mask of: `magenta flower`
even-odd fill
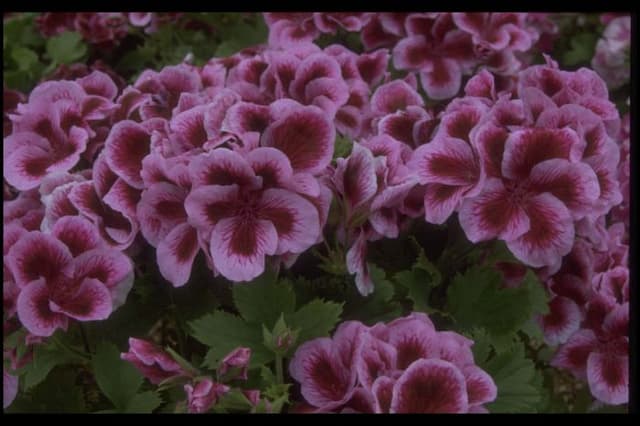
[[[3,409],[5,409],[11,405],[15,398],[17,394],[18,390],[18,378],[8,373],[3,366]]]
[[[250,348],[240,347],[227,354],[222,360],[218,371],[219,376],[223,377],[229,372],[237,371],[234,378],[247,380],[248,376],[249,360],[250,360],[251,352]]]
[[[262,274],[265,266],[265,256],[288,253],[300,253],[315,243],[320,233],[320,220],[318,211],[312,203],[302,196],[292,191],[278,187],[278,182],[286,181],[292,174],[293,170],[286,157],[280,152],[271,148],[257,148],[248,156],[249,160],[230,150],[218,149],[209,154],[198,157],[193,161],[190,171],[195,188],[190,192],[185,201],[185,208],[191,224],[210,242],[209,250],[216,268],[221,274],[233,281],[248,281]]]
[[[121,359],[130,362],[145,377],[153,384],[158,385],[163,381],[170,378],[189,375],[166,351],[154,344],[144,340],[133,338],[129,338],[129,351],[121,354]]]
[[[58,328],[66,329],[69,318],[81,321],[98,320],[107,318],[113,310],[123,304],[133,283],[132,265],[129,259],[118,251],[102,248],[92,227],[84,225],[80,219],[60,221],[54,231],[69,243],[69,247],[53,236],[36,231],[31,231],[20,238],[9,250],[7,264],[16,283],[21,289],[17,302],[17,313],[22,324],[33,334],[39,336],[49,336]],[[78,254],[74,258],[71,249]]]
[[[206,378],[198,381],[195,385],[189,384],[185,385],[184,389],[187,394],[187,409],[189,413],[204,413],[210,410],[217,402],[221,396],[222,396],[230,390],[229,386],[214,382],[210,379]]]

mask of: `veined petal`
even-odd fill
[[[166,235],[161,241],[158,246],[157,252],[158,264],[161,274],[176,287],[183,286],[189,279],[191,272],[194,259],[199,250],[196,231],[190,224],[184,223],[177,226]]]

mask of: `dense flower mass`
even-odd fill
[[[488,374],[475,365],[471,348],[474,342],[454,332],[438,332],[429,318],[423,313],[413,313],[386,324],[380,323],[368,328],[358,321],[349,321],[340,325],[332,338],[319,338],[303,344],[297,351],[290,364],[290,375],[301,384],[301,394],[316,412],[413,413],[446,413],[487,412],[483,405],[496,399],[496,386]]]
[[[495,289],[515,296],[529,290],[521,283],[530,268],[549,300],[534,318],[554,354],[549,365],[585,382],[597,402],[613,405],[629,403],[629,372],[630,116],[619,103],[629,79],[630,16],[602,16],[605,29],[589,57],[593,69],[577,66],[564,71],[550,54],[562,29],[550,14],[526,13],[265,13],[266,42],[224,57],[142,70],[134,79],[116,74],[110,63],[64,64],[26,93],[3,87],[3,298],[5,330],[3,381],[5,409],[22,389],[22,376],[42,347],[87,359],[93,356],[85,333],[99,320],[131,321],[130,305],[158,304],[156,318],[140,320],[148,336],[132,338],[117,362],[131,365],[155,387],[179,386],[185,395],[175,409],[189,412],[232,411],[240,405],[253,412],[280,411],[285,403],[302,412],[431,413],[481,413],[499,397],[498,383],[471,350],[474,341],[454,331],[437,331],[434,323],[482,340],[483,332],[500,343],[482,343],[495,360],[511,337],[490,331],[491,321],[477,325],[451,315],[459,269],[503,242],[510,261],[494,261],[504,279]],[[88,42],[112,51],[134,27],[152,33],[178,13],[40,13],[35,22],[45,38],[76,30]],[[411,271],[390,267],[377,279],[372,259],[387,239],[402,242],[412,239],[422,252]],[[323,291],[321,270],[332,275],[324,281],[341,291],[327,305],[350,293],[340,308],[351,309],[330,339],[322,322]],[[211,348],[205,356],[188,349],[189,362],[145,339],[184,349],[187,334]],[[216,310],[200,330],[192,312],[207,300],[201,281],[214,288]],[[283,284],[266,297],[267,284],[253,292],[243,290],[273,273]],[[82,336],[85,354],[58,337],[64,333]],[[287,373],[300,386],[288,393],[282,361],[291,357]],[[266,306],[249,313],[246,307],[255,293]],[[272,345],[269,335],[281,336],[286,328],[287,344]],[[346,48],[346,33],[359,33]],[[447,228],[446,246],[437,234]],[[209,372],[188,365],[192,359]],[[224,336],[222,344],[209,335]]]

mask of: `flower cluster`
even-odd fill
[[[142,28],[148,33],[156,31],[160,25],[176,18],[180,14],[172,13],[124,13],[116,12],[112,13],[102,12],[46,12],[36,17],[36,23],[41,34],[45,37],[51,37],[66,31],[78,31],[87,42],[104,47],[109,47],[114,45],[127,35],[131,27],[137,27]]]
[[[428,13],[266,13],[265,19],[270,28],[270,45],[286,47],[314,40],[322,33],[335,33],[338,28],[351,32],[360,31],[363,45],[366,49],[387,48],[392,51],[393,64],[396,69],[418,74],[424,90],[431,99],[447,99],[456,95],[461,88],[462,76],[470,74],[479,66],[506,77],[505,82],[523,67],[524,52],[530,51],[542,34],[553,33],[556,29],[544,14],[526,13]]]
[[[546,284],[551,296],[549,313],[540,319],[547,343],[559,347],[551,363],[555,367],[568,370],[578,379],[587,379],[592,394],[599,400],[608,404],[628,403],[629,371],[629,290],[628,243],[625,238],[625,225],[619,221],[604,231],[603,246],[599,247],[586,239],[578,239],[571,253],[564,258],[561,268],[547,280]]]
[[[471,348],[474,342],[454,332],[437,332],[430,319],[423,313],[414,313],[386,324],[380,323],[368,328],[358,321],[349,321],[340,325],[332,338],[320,338],[307,342],[299,347],[289,366],[291,376],[300,383],[302,396],[312,408],[305,409],[320,412],[403,413],[446,413],[487,412],[483,405],[494,400],[497,394],[496,386],[488,374],[475,365]]]
[[[594,56],[592,60],[591,65],[596,72],[598,72],[606,82],[610,89],[615,89],[620,87],[629,81],[630,75],[631,17],[627,15],[615,18],[608,22],[601,39],[597,42]]]
[[[520,73],[516,92],[497,92],[491,74],[483,71],[471,79],[465,88],[467,96],[453,100],[441,114],[439,126],[430,142],[416,149],[410,164],[422,184],[426,184],[425,215],[427,222],[443,223],[454,211],[458,211],[460,223],[468,238],[473,242],[497,238],[504,240],[513,254],[524,263],[532,267],[559,266],[560,260],[572,250],[575,235],[580,233],[584,223],[591,223],[621,202],[617,171],[620,151],[615,141],[620,123],[617,109],[609,100],[604,82],[592,71],[583,68],[575,72],[560,71],[555,63],[533,66]]]

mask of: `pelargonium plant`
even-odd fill
[[[629,402],[630,289],[629,250],[631,236],[629,76],[630,16],[539,13],[315,13],[247,14],[65,13],[7,16],[10,32],[44,37],[53,66],[39,75],[38,41],[7,56],[32,80],[16,80],[17,73],[4,83],[3,208],[3,406],[6,412],[374,413],[626,412]],[[158,49],[178,21],[185,60],[166,63]],[[66,55],[80,40],[93,46],[90,62]],[[598,29],[599,39],[584,35],[588,24]],[[215,53],[200,46],[215,38]],[[142,47],[130,42],[131,32],[142,38]]]

